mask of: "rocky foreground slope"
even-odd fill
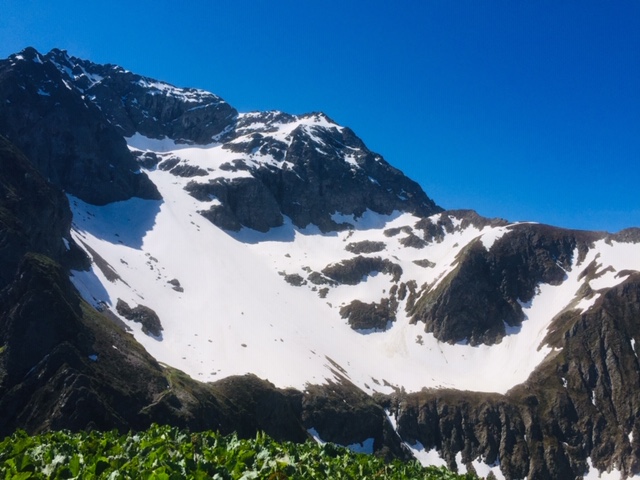
[[[216,95],[193,89],[181,89],[108,65],[97,65],[56,50],[44,55],[29,48],[0,63],[0,430],[143,428],[154,422],[250,434],[260,429],[278,438],[300,441],[311,436],[388,456],[411,457],[506,478],[572,478],[609,470],[624,477],[639,473],[640,366],[636,348],[640,316],[640,229],[629,229],[616,234],[567,230],[543,225],[482,218],[471,211],[443,211],[417,185],[368,148],[352,131],[322,114],[291,115],[280,112],[239,113]]]

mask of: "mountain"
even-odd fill
[[[0,431],[98,428],[141,429],[153,422],[250,434],[260,429],[278,438],[299,441],[312,437],[391,457],[411,458],[506,479],[575,478],[606,471],[624,478],[640,474],[640,365],[635,344],[640,332],[640,228],[615,233],[577,231],[544,225],[483,218],[471,210],[444,211],[414,182],[369,149],[355,133],[321,113],[294,115],[276,111],[240,113],[211,92],[180,88],[109,65],[98,65],[55,49],[45,55],[29,48],[0,62],[0,263]]]

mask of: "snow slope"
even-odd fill
[[[552,350],[541,344],[552,318],[569,305],[587,310],[597,298],[571,302],[586,281],[595,290],[610,287],[625,279],[615,273],[623,269],[640,269],[640,250],[632,244],[597,242],[580,265],[574,265],[560,286],[540,285],[534,299],[523,307],[527,320],[498,344],[477,346],[441,344],[421,326],[409,323],[402,300],[396,321],[385,331],[355,332],[339,314],[340,307],[356,299],[366,302],[379,302],[393,285],[390,275],[375,272],[356,285],[330,286],[324,299],[314,284],[294,286],[286,282],[284,275],[298,274],[303,278],[330,265],[355,256],[344,248],[348,243],[366,240],[384,242],[385,250],[363,256],[383,256],[402,266],[402,281],[416,280],[417,285],[436,284],[455,267],[457,254],[468,244],[479,239],[487,249],[511,227],[468,227],[449,234],[440,242],[432,242],[422,249],[408,248],[399,243],[404,235],[386,236],[384,229],[411,227],[420,219],[400,211],[386,217],[369,211],[359,218],[341,216],[355,226],[353,230],[322,235],[314,226],[299,230],[289,222],[264,234],[247,229],[234,233],[224,232],[196,213],[207,205],[191,197],[182,189],[191,179],[178,177],[157,168],[147,173],[165,199],[161,202],[133,199],[96,208],[70,196],[74,217],[73,236],[89,255],[102,257],[89,272],[73,272],[72,281],[90,303],[113,310],[119,298],[134,306],[140,303],[157,311],[164,328],[161,339],[145,335],[138,324],[128,322],[137,340],[159,361],[183,370],[197,380],[212,381],[231,375],[251,372],[280,386],[300,388],[344,376],[365,391],[391,392],[395,387],[415,392],[425,387],[446,388],[502,393],[525,380]],[[223,176],[251,175],[246,171],[220,171],[220,165],[240,156],[216,143],[205,147],[180,146],[170,141],[150,141],[138,135],[130,140],[131,149],[156,150],[207,170],[210,175],[197,181]],[[287,133],[299,123],[312,130],[316,125],[327,126],[325,117],[297,118],[275,130],[273,136],[286,141]],[[583,267],[595,260],[601,265],[595,278],[579,277]],[[417,265],[414,261],[427,259],[435,265],[430,268]],[[184,291],[175,291],[169,281],[177,278]],[[266,160],[251,152],[244,159],[257,162]]]

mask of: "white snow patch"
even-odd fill
[[[96,362],[98,359],[98,355],[94,354],[90,355],[88,357],[91,361]]]
[[[481,236],[481,240],[485,249],[489,251],[495,242],[499,239],[509,230],[510,226],[506,226],[502,227],[498,227],[490,228],[489,231]]]
[[[597,294],[593,294],[590,298],[584,298],[578,302],[578,303],[575,308],[579,310],[582,314],[583,313],[590,309],[595,303],[599,297],[601,295]]]
[[[50,97],[50,93],[45,91],[41,88],[39,88],[37,92],[38,95]]]
[[[155,139],[149,138],[139,133],[135,133],[132,137],[124,137],[129,146],[142,151],[165,152],[172,151],[188,147],[188,145],[178,144],[173,140],[166,137],[162,139]]]
[[[351,165],[352,170],[359,169],[360,167],[356,160],[355,155],[351,154],[347,154],[346,156],[345,154],[344,160]],[[370,179],[375,181],[376,180],[369,177]]]
[[[311,428],[307,430],[307,431],[318,444],[322,445],[326,443],[326,442],[322,440],[319,434],[315,428]]]
[[[505,480],[505,477],[502,472],[500,468],[499,461],[491,465],[487,464],[481,459],[476,459],[471,462],[477,474],[481,478],[486,478],[492,472],[497,480]]]
[[[348,223],[353,225],[356,230],[370,230],[384,228],[388,223],[397,218],[401,215],[401,212],[395,211],[388,215],[379,214],[368,209],[359,217],[358,217],[353,214],[345,214],[338,212],[332,214],[331,219],[337,223]]]
[[[424,446],[417,440],[416,443],[412,445],[406,444],[411,451],[413,455],[423,466],[427,466],[446,467],[447,465],[446,461],[441,457],[439,453],[435,448],[430,450],[426,450]]]
[[[356,453],[373,454],[374,449],[374,438],[368,438],[361,442],[348,445],[340,445]],[[322,439],[319,434],[315,428],[311,428],[307,430],[307,431],[318,444],[323,445],[328,443]]]
[[[622,480],[622,475],[619,469],[613,468],[608,472],[607,471],[601,472],[593,466],[592,462],[591,457],[587,458],[588,469],[583,478],[586,480]],[[628,479],[640,479],[640,475],[636,475],[625,477]]]

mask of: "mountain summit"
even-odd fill
[[[639,472],[640,385],[636,341],[640,336],[640,228],[610,234],[483,218],[471,210],[444,211],[414,182],[369,149],[355,133],[321,113],[294,115],[276,111],[240,113],[215,94],[195,89],[183,89],[109,65],[98,65],[55,49],[45,55],[28,48],[0,62],[1,203],[0,386],[1,432],[55,428],[141,428],[153,421],[249,434],[260,428],[277,437],[300,441],[311,436],[391,457],[417,458],[500,478],[572,478],[614,469],[627,476]]]

